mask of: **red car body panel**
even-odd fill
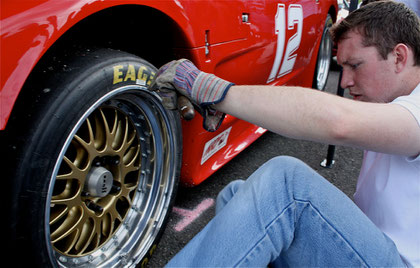
[[[311,87],[319,46],[326,16],[329,12],[334,19],[337,12],[337,4],[335,0],[278,0],[186,1],[108,0],[104,1],[94,0],[41,0],[37,1],[9,0],[1,0],[1,80],[0,103],[0,131],[7,131],[6,125],[15,103],[28,76],[45,53],[67,32],[79,22],[102,10],[124,5],[145,6],[158,10],[173,21],[184,35],[184,47],[174,47],[178,54],[190,58],[201,70],[213,73],[237,84],[248,84],[297,85]],[[186,185],[195,185],[199,184],[264,133],[265,130],[228,115],[219,131],[212,133],[206,132],[202,127],[202,118],[197,116],[191,121],[183,123],[183,163],[181,171],[181,181]],[[153,28],[153,24],[147,26]]]

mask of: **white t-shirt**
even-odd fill
[[[355,202],[366,215],[388,236],[394,241],[402,258],[408,266],[420,267],[420,155],[414,158],[380,153],[365,150],[363,162],[354,197]],[[399,97],[392,102],[401,105],[411,112],[416,119],[420,128],[420,83],[409,96],[403,96]]]

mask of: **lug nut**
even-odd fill
[[[110,194],[114,194],[118,193],[121,189],[121,187],[116,185],[112,185],[111,189]]]
[[[103,165],[107,164],[112,165],[118,165],[120,162],[119,156],[105,156],[103,157],[102,158],[102,163]]]
[[[103,211],[103,207],[90,200],[86,200],[86,204],[88,208],[96,212],[97,213],[102,213]]]
[[[114,165],[116,165],[120,164],[120,162],[119,157],[114,157],[112,161]]]

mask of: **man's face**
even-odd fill
[[[343,67],[343,71],[341,83],[341,87],[349,89],[350,93],[355,100],[374,102],[390,102],[398,96],[397,92],[396,75],[394,71],[394,58],[391,52],[386,61],[382,58],[376,48],[372,46],[368,47],[363,46],[362,41],[362,36],[356,31],[351,31],[346,36],[347,38],[341,40],[338,44],[337,59],[339,64]]]

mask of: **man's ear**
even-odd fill
[[[402,71],[407,65],[411,61],[409,60],[410,54],[410,50],[408,46],[404,44],[400,43],[394,47],[392,54],[393,52],[394,56],[394,61],[397,74],[398,73]]]

